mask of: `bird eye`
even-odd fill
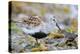
[[[53,16],[53,20],[54,22],[56,17],[54,16]]]
[[[55,21],[55,19],[52,20]]]

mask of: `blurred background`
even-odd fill
[[[22,20],[19,18],[30,16],[36,16],[34,15],[40,16],[41,19],[45,21],[45,19],[53,15],[54,15],[58,23],[61,28],[62,29],[66,31],[71,34],[72,34],[73,38],[74,36],[74,34],[78,34],[77,30],[78,32],[78,7],[77,5],[65,4],[61,4],[43,3],[27,2],[19,2],[15,1],[13,2],[12,3],[12,7],[11,5],[12,10],[11,15],[11,20],[15,20],[17,21]],[[36,47],[35,45],[35,47],[33,46],[35,42],[36,42],[34,38],[29,35],[25,35],[21,29],[19,29],[16,25],[16,23],[12,22],[11,23],[11,28],[8,29],[11,29],[11,42],[12,40],[11,44],[12,52],[24,52],[39,51],[44,51],[59,50],[72,49],[76,49],[77,47],[77,38],[75,38],[75,40],[71,42],[67,42],[66,44],[66,38],[64,38],[64,35],[66,34],[57,32],[58,30],[55,29],[55,31],[51,32],[49,36],[45,38],[41,39],[40,40],[41,43],[40,46]],[[69,35],[68,33],[67,36]],[[72,45],[67,45],[70,44]]]

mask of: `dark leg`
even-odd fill
[[[36,37],[36,44],[38,44],[38,39]]]
[[[39,47],[40,45],[40,43],[38,43],[38,39],[36,37],[36,42],[35,47]]]

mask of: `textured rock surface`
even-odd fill
[[[57,27],[52,25],[53,24],[48,24],[47,27],[48,25],[50,29],[48,29],[47,30],[48,31],[51,29],[51,30],[53,31],[49,33],[51,34],[46,37],[38,40],[39,44],[37,46],[36,43],[35,37],[34,39],[32,36],[26,34],[19,28],[15,22],[11,22],[11,29],[10,27],[11,31],[11,44],[12,52],[24,52],[39,51],[46,51],[59,50],[72,49],[76,49],[79,47],[77,46],[78,38],[76,36],[78,32],[77,31],[77,10],[78,12],[77,7],[76,5],[70,5],[54,4],[44,4],[40,3],[42,4],[38,3],[40,4],[36,3],[32,3],[20,2],[12,2],[12,9],[13,7],[12,12],[12,17],[11,19],[19,22],[23,21],[21,20],[25,18],[26,20],[28,17],[29,16],[36,16],[34,15],[40,16],[41,20],[43,20],[45,22],[50,23],[48,22],[54,23],[48,20],[52,20],[51,18],[54,14],[54,16],[57,21],[57,22],[59,25],[61,29],[65,30],[64,32],[60,33]],[[41,29],[45,31],[46,29],[44,27]],[[72,38],[75,40],[68,40]],[[50,28],[51,27],[50,26],[54,26],[53,27]],[[21,26],[23,26],[22,24]],[[53,28],[54,30],[52,30]]]

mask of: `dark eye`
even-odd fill
[[[56,17],[54,16],[53,16],[53,20],[54,22]]]
[[[55,19],[52,20],[55,21]]]

